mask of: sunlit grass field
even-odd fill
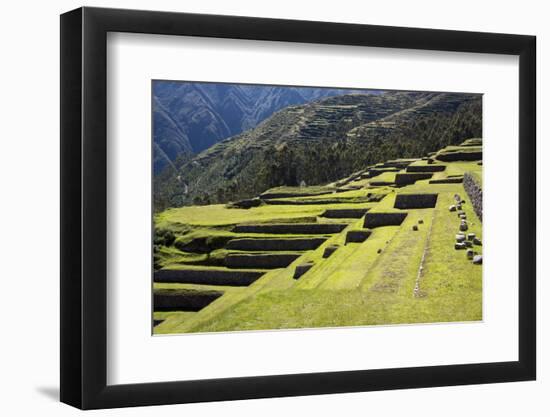
[[[482,319],[482,266],[474,264],[466,256],[466,251],[453,248],[460,221],[456,211],[448,210],[455,202],[455,193],[466,201],[461,207],[467,218],[468,232],[482,240],[482,224],[474,212],[472,204],[461,183],[429,184],[431,180],[460,176],[469,171],[482,183],[482,166],[475,161],[442,162],[446,170],[433,173],[433,177],[404,187],[372,186],[373,181],[395,182],[395,172],[384,172],[374,177],[358,179],[347,184],[361,189],[337,192],[335,185],[308,187],[279,187],[268,192],[291,195],[277,198],[276,204],[266,202],[248,209],[229,208],[225,205],[194,206],[169,209],[155,215],[155,229],[173,233],[175,240],[171,245],[159,245],[155,254],[157,267],[164,270],[195,270],[218,271],[247,269],[261,271],[261,277],[248,286],[155,282],[154,289],[221,290],[224,295],[198,311],[154,311],[154,319],[162,322],[153,328],[156,334],[352,326],[391,324],[478,321]],[[233,230],[236,225],[247,224],[342,224],[342,232],[314,234],[325,240],[317,248],[308,250],[250,251],[227,249],[227,242],[239,238],[268,239],[309,239],[313,235],[306,233],[273,234],[269,233],[244,233]],[[347,232],[366,230],[364,217],[333,218],[325,214],[327,210],[345,210],[368,209],[370,213],[408,213],[401,225],[388,225],[372,228],[370,236],[362,242],[346,242]],[[287,266],[278,268],[241,267],[231,268],[225,265],[226,257],[234,255],[291,254],[298,257]],[[399,209],[394,207],[397,194],[437,194],[436,207]],[[294,278],[296,266],[310,262],[314,265],[298,279]],[[207,249],[196,252],[181,250],[198,241]],[[445,150],[479,151],[482,147],[469,145]],[[325,248],[338,244],[338,249],[328,257],[324,257]],[[374,194],[385,196],[379,201],[366,201]],[[482,254],[482,246],[473,246],[476,253]],[[417,161],[416,165],[425,165],[426,161]],[[305,200],[309,204],[294,204]]]

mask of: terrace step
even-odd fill
[[[325,190],[327,191],[322,191],[309,193],[305,192],[290,192],[286,193],[282,192],[264,192],[258,197],[263,200],[268,199],[288,198],[303,197],[309,197],[322,195],[329,194],[333,193],[333,190]]]
[[[431,179],[434,173],[397,173],[395,179],[395,184],[398,186],[402,186],[414,184],[416,181],[420,180]]]
[[[448,177],[446,178],[430,180],[429,183],[430,184],[447,184],[462,183],[463,181],[463,177]]]
[[[206,268],[200,269],[189,269],[167,270],[159,270],[154,273],[154,281],[165,283],[181,283],[192,284],[215,285],[242,286],[247,286],[253,283],[263,275],[266,271],[259,271],[249,270],[243,271]]]
[[[372,231],[367,229],[368,230],[354,230],[347,232],[346,236],[346,240],[345,242],[346,244],[351,243],[361,243],[368,239],[368,238],[372,233]]]
[[[295,260],[302,256],[302,253],[281,254],[279,253],[240,253],[236,254],[230,254],[225,257],[225,265],[230,268],[262,268],[269,269],[284,268],[291,264]]]
[[[291,251],[295,250],[299,251],[308,250],[314,250],[326,241],[328,238],[316,237],[312,237],[310,238],[269,238],[265,239],[257,238],[246,238],[234,239],[228,242],[226,249],[248,251]]]
[[[330,218],[361,218],[366,214],[369,209],[367,208],[363,208],[359,209],[328,209],[320,216]]]
[[[468,152],[456,151],[454,152],[450,152],[438,154],[436,157],[438,160],[446,162],[461,161],[474,161],[481,160],[483,155],[481,151],[477,152]]]
[[[307,272],[314,266],[314,262],[307,262],[296,266],[295,271],[293,277],[293,279],[298,279]]]
[[[275,199],[271,200],[265,200],[264,203],[271,205],[316,205],[339,204],[362,204],[373,201],[367,198],[361,199],[363,198],[322,198],[324,199],[294,200],[279,200]]]
[[[397,194],[395,200],[394,207],[400,209],[407,209],[430,208],[434,208],[437,202],[438,194]]]
[[[235,226],[232,231],[235,233],[254,233],[277,234],[332,234],[339,233],[347,227],[347,224],[331,223],[290,223],[286,224],[243,224]]]
[[[399,225],[404,221],[408,214],[407,212],[384,212],[372,213],[368,212],[365,217],[364,228],[372,228],[384,226]]]
[[[445,170],[446,169],[446,165],[411,165],[406,168],[406,172],[409,173],[432,172],[440,172]]]
[[[389,186],[395,185],[395,183],[390,181],[370,181],[369,185],[372,186],[376,187]]]
[[[339,247],[339,245],[330,245],[326,247],[323,254],[323,258],[327,258],[331,256]]]
[[[180,289],[156,289],[154,292],[154,311],[199,311],[223,295],[223,291],[202,290]]]

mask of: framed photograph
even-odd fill
[[[61,15],[61,401],[83,409],[182,403],[533,380],[536,374],[535,37],[531,36],[240,17],[94,8],[81,8]]]

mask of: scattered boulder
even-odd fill
[[[482,263],[482,255],[475,255],[472,260],[473,264],[476,264],[481,265]]]
[[[473,244],[471,241],[465,240],[464,243],[466,247],[470,248],[474,245]]]
[[[467,223],[464,222],[460,224],[459,230],[462,231],[466,231],[468,230],[468,226]]]
[[[473,249],[467,249],[466,253],[467,257],[467,259],[472,260],[474,256],[474,252]]]
[[[460,243],[461,242],[465,241],[466,237],[464,234],[460,233],[455,235],[456,241]]]
[[[454,196],[455,202],[456,200],[458,204],[459,203],[462,201],[461,197],[457,194],[455,194]]]
[[[469,233],[467,234],[467,238],[468,240],[472,240],[476,237],[475,233]]]
[[[418,226],[417,225],[413,225],[412,228],[413,231],[418,231]]]
[[[293,276],[294,280],[299,278],[312,268],[314,264],[313,262],[307,262],[296,266],[295,271]]]
[[[424,223],[423,219],[419,219],[418,222],[418,224],[423,224]]]
[[[339,245],[330,245],[326,247],[323,254],[323,258],[327,258],[331,256],[339,247]]]
[[[480,239],[476,237],[474,237],[473,240],[473,244],[480,246],[482,245],[482,243]]]
[[[382,249],[378,249],[377,251],[377,255],[378,254],[382,253]]]
[[[460,203],[456,205],[457,209],[458,210],[462,210],[462,206]]]
[[[451,205],[449,208],[450,213],[451,212],[455,212],[456,211],[456,207],[455,205]]]
[[[467,247],[464,244],[464,242],[458,243],[457,241],[454,246],[456,250],[464,249]]]

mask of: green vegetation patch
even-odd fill
[[[430,163],[426,158],[389,161],[367,167],[339,181],[320,186],[278,187],[270,189],[261,203],[244,201],[238,209],[221,205],[192,206],[166,210],[155,215],[155,267],[162,269],[155,274],[154,293],[156,297],[167,291],[180,291],[178,305],[167,308],[158,303],[153,318],[159,322],[153,329],[155,334],[196,332],[275,329],[481,320],[482,316],[482,266],[473,264],[464,250],[455,250],[454,245],[460,220],[456,212],[448,211],[456,193],[467,201],[462,205],[468,224],[468,231],[481,240],[482,227],[460,182],[466,172],[481,185],[482,167],[474,160],[449,161],[444,164]],[[182,300],[213,291],[222,294],[196,311],[182,311]],[[481,142],[473,140],[441,150],[437,155],[481,152]],[[443,172],[402,172],[409,168],[434,167],[443,167]],[[373,170],[381,171],[374,181],[363,176]],[[482,246],[471,241],[474,252],[482,254]]]

